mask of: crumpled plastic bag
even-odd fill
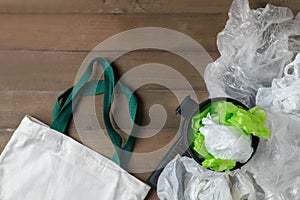
[[[231,187],[231,191],[233,200],[246,200],[244,199],[251,200],[265,200],[265,194],[261,187],[256,183],[251,174],[238,170],[231,175],[230,174]]]
[[[203,169],[201,167],[197,162],[190,158],[186,157],[180,157],[178,154],[165,168],[161,174],[158,180],[157,189],[157,193],[160,200],[209,200],[232,200],[232,197],[230,191],[228,178],[222,173],[214,172],[209,170]]]
[[[271,88],[259,88],[257,96],[257,103],[274,111],[277,111],[295,115],[300,117],[300,52],[296,57],[294,61],[285,67],[284,72],[284,77],[273,80]]]
[[[289,36],[300,35],[300,14],[295,19],[291,10],[284,7],[277,7],[269,4],[264,8],[250,9],[248,0],[234,0],[229,12],[229,19],[224,30],[218,34],[217,41],[218,49],[221,55],[216,61],[207,66],[204,77],[210,97],[223,97],[228,96],[238,100],[249,107],[255,106],[255,98],[258,89],[262,87],[269,87],[273,79],[281,76],[283,67],[290,62],[293,56],[293,52],[288,48],[297,49],[298,42],[289,42]]]
[[[208,152],[212,154],[214,157],[229,160],[235,160],[241,163],[245,163],[252,155],[253,149],[251,146],[251,137],[245,134],[242,129],[237,127],[231,126],[226,126],[217,124],[211,120],[209,114],[208,117],[203,119],[202,122],[204,126],[200,128],[200,132],[205,136],[205,146]]]
[[[253,173],[254,177],[258,184],[262,187],[266,194],[267,199],[274,200],[272,199],[287,200],[295,200],[300,198],[300,186],[299,182],[300,174],[300,118],[296,119],[289,116],[289,114],[267,110],[269,119],[268,125],[271,130],[271,137],[269,142],[265,140],[261,141],[254,156],[248,164],[248,168],[247,170]]]
[[[266,199],[295,200],[300,198],[300,117],[298,113],[300,112],[299,101],[300,91],[298,87],[300,78],[299,73],[299,65],[300,53],[294,61],[285,68],[285,75],[280,79],[274,79],[271,88],[260,88],[257,95],[257,103],[266,110],[268,119],[267,124],[271,131],[271,135],[270,142],[265,141],[261,141],[259,146],[255,155],[249,164],[248,170],[252,172],[257,182],[264,190],[268,198]],[[291,68],[294,68],[292,74],[288,73]]]
[[[264,200],[265,196],[263,191],[255,182],[251,176],[238,170],[230,174],[210,171],[212,170],[202,169],[200,165],[195,161],[192,158],[184,157],[177,155],[165,168],[158,179],[157,190],[158,197],[162,200],[246,200],[244,199],[253,200]]]

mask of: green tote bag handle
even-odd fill
[[[52,115],[54,120],[51,126],[51,128],[65,134],[67,133],[68,126],[72,117],[73,111],[82,96],[88,96],[104,94],[103,107],[103,117],[105,126],[109,136],[116,150],[112,160],[119,165],[125,168],[128,164],[134,147],[135,139],[131,134],[133,130],[138,105],[136,97],[128,87],[121,83],[115,84],[113,69],[106,59],[99,57],[94,57],[89,63],[81,78],[79,80],[74,87],[68,89],[58,97],[54,107]],[[119,87],[117,91],[125,95],[128,103],[129,110],[131,121],[131,130],[129,135],[123,145],[123,140],[122,138],[113,127],[109,115],[113,98],[113,94],[115,90],[115,87]],[[93,71],[93,66],[95,62],[100,63],[104,71],[104,80],[90,81],[89,80]]]

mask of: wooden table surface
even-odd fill
[[[162,27],[179,31],[191,37],[201,44],[209,53],[214,60],[219,56],[216,46],[216,36],[223,28],[226,22],[231,0],[130,0],[126,1],[116,0],[29,0],[25,1],[15,0],[0,0],[0,127],[0,153],[25,114],[35,117],[48,124],[52,123],[51,111],[57,96],[64,90],[73,85],[76,74],[82,62],[89,52],[98,44],[107,38],[122,31],[140,27]],[[171,91],[156,84],[149,84],[139,88],[136,92],[140,101],[138,117],[138,123],[142,125],[149,123],[149,108],[154,104],[160,104],[165,107],[168,117],[164,127],[159,133],[152,137],[145,139],[138,139],[134,152],[150,152],[160,148],[173,139],[179,127],[180,117],[173,114],[179,103]],[[117,60],[113,64],[114,69],[120,77],[135,66],[146,63],[161,63],[169,66],[177,70],[186,77],[196,92],[199,101],[206,99],[208,95],[202,77],[195,74],[193,67],[185,60],[169,52],[151,49],[153,50],[140,50],[128,53]],[[265,6],[267,2],[277,5],[291,7],[296,14],[300,9],[300,2],[296,0],[254,0],[250,2],[253,8]],[[111,154],[105,148],[106,144],[99,142],[97,151],[105,155]],[[70,134],[74,139],[82,142],[75,128],[72,124]],[[149,173],[135,173],[134,175],[142,180],[146,180],[149,175]],[[97,97],[97,112],[101,113],[100,105],[103,97]],[[185,88],[172,88],[178,93],[188,94]],[[156,192],[151,191],[147,199],[157,199]],[[149,161],[155,164],[159,163],[159,158]],[[101,114],[99,114],[99,121],[101,121]]]

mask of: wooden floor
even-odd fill
[[[129,0],[125,1],[117,0],[29,0],[25,1],[17,0],[0,0],[0,153],[4,147],[21,120],[27,114],[37,118],[48,124],[52,123],[51,111],[57,96],[64,90],[73,84],[77,72],[82,62],[89,52],[98,44],[110,36],[129,29],[141,27],[162,27],[179,31],[191,37],[201,44],[215,60],[218,56],[216,45],[216,36],[223,28],[227,19],[227,13],[232,0]],[[173,139],[179,127],[180,117],[175,116],[174,112],[179,103],[170,90],[155,84],[149,84],[138,89],[137,93],[140,103],[138,118],[138,123],[142,125],[149,123],[149,108],[154,104],[160,104],[164,106],[168,115],[164,129],[154,136],[146,139],[139,139],[136,145],[135,152],[151,152],[163,147]],[[186,61],[171,53],[158,50],[139,50],[126,54],[114,62],[113,66],[119,77],[126,72],[138,65],[146,63],[161,63],[176,69],[187,78],[195,90],[199,101],[207,99],[207,93],[203,79],[200,75],[196,75],[192,66]],[[300,11],[300,0],[254,0],[250,2],[252,8],[264,6],[268,2],[278,5],[292,7],[295,14]],[[100,142],[95,144],[92,148],[105,155],[112,153],[106,149],[108,145]],[[146,180],[150,173],[135,173],[134,175],[142,180]],[[86,141],[82,141],[73,126],[71,136],[77,140],[86,143]],[[177,92],[188,95],[188,91],[184,87],[172,88]],[[100,107],[102,98],[97,96],[97,112],[101,113]],[[151,191],[147,199],[157,199],[155,191]],[[149,161],[154,165],[158,164],[160,157]],[[98,115],[101,122],[101,115]]]

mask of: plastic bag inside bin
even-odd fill
[[[218,34],[217,41],[217,46],[221,56],[214,62],[207,66],[204,77],[210,97],[223,97],[227,96],[238,100],[249,107],[255,106],[255,98],[257,91],[260,87],[269,87],[273,79],[281,76],[282,72],[284,66],[292,60],[293,53],[290,49],[299,49],[298,44],[295,38],[289,42],[289,36],[300,35],[300,14],[295,19],[291,10],[284,7],[278,7],[268,4],[265,8],[253,9],[249,9],[249,2],[246,0],[234,0],[229,12],[229,18],[223,31]]]
[[[227,160],[235,160],[241,163],[245,163],[251,156],[253,152],[253,148],[251,146],[251,136],[244,134],[242,129],[234,126],[226,126],[215,123],[211,118],[208,113],[208,116],[201,121],[205,125],[200,128],[200,132],[205,136],[205,146],[208,152],[212,154],[215,158],[219,158]]]

